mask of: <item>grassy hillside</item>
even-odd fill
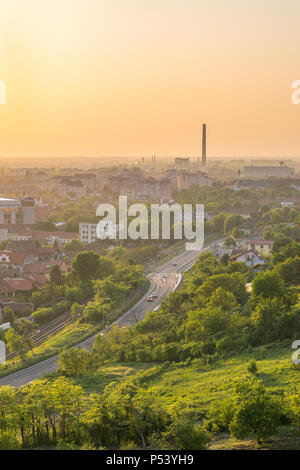
[[[102,393],[106,386],[114,382],[118,383],[134,376],[143,388],[150,390],[156,395],[159,402],[167,411],[172,412],[177,407],[189,407],[198,409],[201,415],[206,413],[212,404],[218,404],[224,400],[231,398],[236,381],[250,375],[247,369],[250,360],[255,359],[258,367],[257,377],[264,383],[267,391],[273,395],[282,396],[294,386],[300,386],[300,367],[293,366],[291,359],[291,350],[289,345],[271,345],[266,348],[259,348],[253,352],[237,355],[229,359],[220,360],[213,364],[204,365],[199,361],[180,363],[167,363],[162,366],[154,363],[129,363],[105,365],[94,372],[71,381],[76,384],[80,384],[87,393]],[[291,449],[300,449],[300,440],[294,427],[281,426],[277,435],[268,439],[262,448]],[[252,439],[239,441],[231,437],[229,433],[221,433],[214,436],[210,449],[255,449],[259,446]]]
[[[129,363],[105,365],[94,372],[72,381],[79,384],[89,393],[101,393],[109,383],[121,381],[136,374],[145,388],[150,388],[159,395],[161,402],[169,410],[180,402],[187,406],[198,407],[206,411],[211,403],[230,398],[236,381],[250,374],[247,369],[250,360],[255,358],[258,368],[257,377],[262,381],[268,392],[281,396],[292,386],[300,386],[300,367],[295,367],[291,361],[291,349],[285,345],[271,346],[265,350],[259,349],[253,352],[241,354],[225,360],[220,360],[213,364],[205,365],[196,360],[191,363],[169,363],[159,372],[160,367],[154,363]],[[261,355],[266,356],[260,360]]]

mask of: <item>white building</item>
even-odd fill
[[[79,223],[79,238],[81,243],[88,244],[94,243],[98,240],[97,233],[97,224],[85,223]],[[102,229],[106,233],[107,239],[116,239],[119,228],[123,226],[121,225],[109,223],[107,225],[103,225]]]
[[[294,203],[290,201],[282,201],[281,204],[282,207],[287,207],[291,208],[294,207]]]
[[[89,244],[94,243],[97,239],[97,224],[85,223],[80,223],[79,226],[79,236],[80,242],[84,243],[85,244]]]

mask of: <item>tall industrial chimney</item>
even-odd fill
[[[203,124],[202,131],[202,158],[201,165],[203,169],[206,169],[206,124]]]

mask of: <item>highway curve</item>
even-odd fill
[[[118,324],[121,326],[132,326],[143,319],[150,308],[155,309],[160,303],[162,299],[168,295],[171,291],[175,290],[181,279],[182,273],[188,270],[194,263],[201,251],[183,251],[166,263],[157,268],[154,272],[148,275],[151,284],[149,290],[137,304],[126,312],[115,322],[109,327],[102,331],[103,334],[110,329],[113,325]],[[29,383],[41,377],[45,374],[53,372],[58,368],[58,354],[48,359],[27,368],[20,370],[0,379],[0,386],[9,385],[15,387],[20,387]],[[81,348],[91,349],[96,335],[93,336],[75,346]],[[152,292],[156,292],[158,298],[154,298],[152,303],[147,302],[147,298]],[[165,273],[167,277],[163,277]]]

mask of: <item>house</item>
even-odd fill
[[[54,244],[63,245],[70,242],[71,240],[75,239],[79,239],[79,233],[75,232],[52,231],[43,231],[35,230],[33,233],[35,240],[38,240],[42,246],[53,246],[56,245]]]
[[[227,254],[225,255],[231,256],[233,252],[233,247],[226,247],[224,244],[223,246],[219,246],[219,247],[213,250],[213,251],[218,258],[220,258],[224,255]]]
[[[28,252],[29,250],[33,250],[35,247],[34,243],[32,239],[28,239],[30,240],[15,240],[9,241],[6,247],[6,250],[15,251],[24,251]]]
[[[250,267],[251,272],[255,273],[255,274],[264,270],[264,265],[260,264],[256,264]]]
[[[33,250],[33,252],[35,256],[36,262],[42,261],[46,261],[51,262],[59,259],[62,255],[58,249],[54,247],[38,247]]]
[[[40,288],[47,284],[49,280],[45,275],[41,274],[29,274],[23,277],[33,282],[37,288]]]
[[[248,246],[248,249],[251,249],[256,251],[260,253],[265,255],[269,255],[272,253],[272,249],[274,242],[275,241],[265,240],[261,240],[257,239],[259,240],[247,240],[246,242]]]
[[[14,298],[17,294],[31,294],[32,291],[34,287],[33,282],[32,280],[21,278],[6,278],[1,280],[0,281],[0,294],[6,296],[6,297],[11,296]]]
[[[24,251],[15,251],[3,250],[5,251],[0,251],[0,266],[10,268],[15,268],[20,274],[23,272],[25,265],[31,263],[35,261],[35,257],[33,254],[27,253]]]
[[[264,259],[262,255],[256,251],[252,249],[249,249],[233,256],[230,260],[231,261],[238,262],[242,262],[246,264],[248,266],[260,265],[264,264]]]
[[[291,208],[294,207],[294,202],[290,201],[282,201],[281,203],[281,207],[287,207]]]

